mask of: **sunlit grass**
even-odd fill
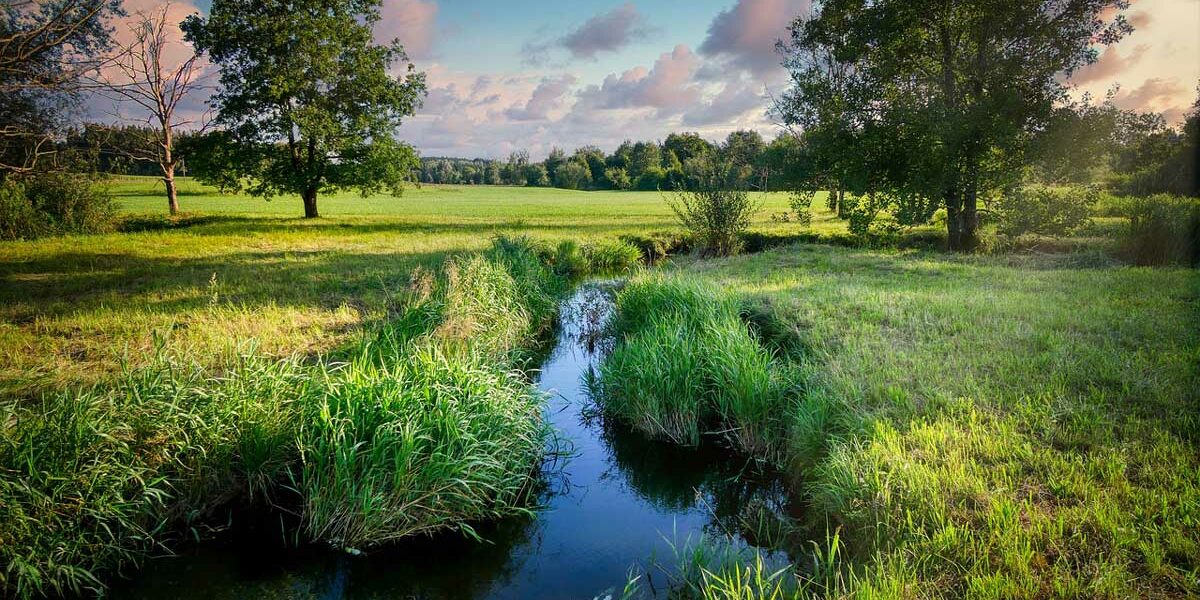
[[[497,233],[532,235],[551,244],[568,239],[582,247],[594,242],[614,265],[628,258],[603,243],[621,234],[674,228],[675,218],[658,192],[581,192],[540,188],[426,186],[409,190],[400,198],[384,195],[364,199],[352,192],[321,197],[322,219],[303,220],[299,199],[282,197],[270,201],[244,196],[224,196],[187,178],[180,179],[183,218],[167,221],[159,184],[154,178],[118,178],[110,185],[125,213],[136,218],[129,232],[0,243],[0,395],[26,395],[75,383],[95,383],[109,379],[123,358],[134,365],[146,365],[156,333],[196,360],[214,366],[228,363],[238,340],[255,339],[262,354],[279,357],[297,353],[312,355],[341,348],[387,317],[390,305],[416,268],[437,269],[448,256],[484,250]],[[755,226],[767,230],[780,230],[768,213],[786,209],[787,194],[770,194]]]
[[[805,519],[815,531],[839,532],[846,549],[830,567],[844,586],[830,590],[805,584],[787,594],[799,597],[1053,597],[1076,598],[1187,597],[1200,593],[1200,399],[1200,277],[1195,270],[1128,268],[1086,253],[971,256],[799,246],[735,259],[687,262],[673,277],[722,290],[754,308],[749,323],[767,345],[777,347],[806,374],[803,398],[823,402],[820,414],[789,408],[784,465],[813,508]],[[724,573],[697,597],[739,597],[722,591],[759,584],[762,573],[752,560]]]

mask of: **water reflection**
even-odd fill
[[[584,285],[563,307],[557,343],[536,375],[539,387],[548,393],[546,417],[558,431],[557,449],[570,456],[565,459],[552,452],[546,466],[546,481],[535,516],[478,527],[483,543],[452,532],[415,540],[357,557],[322,549],[286,547],[279,527],[269,524],[245,527],[218,543],[206,543],[183,551],[178,557],[153,561],[128,583],[113,590],[116,598],[253,598],[260,600],[280,598],[364,599],[389,598],[467,599],[472,598],[590,598],[608,589],[620,589],[632,567],[672,562],[673,544],[705,534],[732,535],[756,542],[745,526],[759,512],[787,512],[787,496],[778,480],[751,460],[728,452],[713,444],[690,450],[650,440],[600,416],[586,395],[585,375],[595,369],[611,341],[602,333],[612,311],[611,284]]]

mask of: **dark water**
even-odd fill
[[[173,557],[153,560],[130,580],[112,591],[119,598],[248,598],[257,599],[292,598],[362,599],[375,598],[594,598],[620,591],[632,569],[643,572],[644,589],[664,584],[660,567],[675,564],[675,549],[706,534],[751,541],[742,531],[747,514],[760,509],[776,512],[788,509],[781,486],[750,462],[718,448],[685,449],[654,442],[597,416],[588,398],[583,378],[599,364],[605,341],[598,333],[611,312],[611,296],[602,284],[585,285],[563,307],[557,343],[538,374],[538,385],[550,394],[546,416],[560,434],[555,448],[568,457],[547,460],[547,485],[535,516],[477,528],[486,542],[473,541],[455,533],[420,539],[360,556],[313,548],[287,548],[278,524],[268,517],[223,537],[220,542],[199,544]]]

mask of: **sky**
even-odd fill
[[[422,108],[401,127],[400,136],[426,156],[501,158],[521,148],[538,160],[556,146],[570,150],[589,143],[610,152],[624,139],[660,139],[673,131],[695,131],[715,140],[736,129],[753,128],[770,138],[779,130],[766,113],[772,97],[786,86],[786,75],[774,50],[775,41],[785,35],[788,22],[808,10],[809,0],[680,0],[662,1],[562,0],[555,2],[472,0],[383,0],[382,18],[375,31],[378,40],[400,39],[417,68],[426,72],[429,92]],[[1172,123],[1179,123],[1195,98],[1200,74],[1200,0],[1135,0],[1124,14],[1137,30],[1114,46],[1098,48],[1101,59],[1072,78],[1078,93],[1089,92],[1097,99],[1113,93],[1113,102],[1124,108],[1160,112]],[[171,14],[208,10],[208,0],[176,0]],[[161,4],[150,0],[125,0],[131,13]]]

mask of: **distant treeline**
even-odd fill
[[[569,154],[561,148],[554,147],[544,161],[531,161],[526,151],[513,152],[506,160],[471,159],[432,157],[422,158],[419,179],[422,183],[532,186],[584,190],[637,190],[676,189],[710,171],[715,163],[728,170],[727,176],[732,185],[757,190],[788,190],[788,158],[796,149],[796,138],[785,133],[768,144],[756,130],[741,130],[730,133],[722,143],[709,142],[697,133],[672,133],[662,141],[625,141],[610,155],[595,146],[582,146]]]

